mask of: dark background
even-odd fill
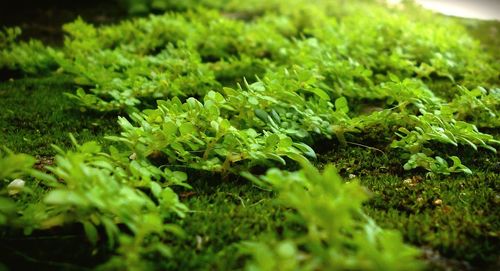
[[[18,26],[22,28],[23,32],[22,39],[33,38],[39,39],[48,44],[58,44],[62,42],[63,34],[61,27],[64,24],[72,21],[81,16],[86,21],[95,24],[103,24],[116,22],[127,16],[126,8],[117,0],[40,0],[36,1],[32,0],[0,0],[0,28]]]

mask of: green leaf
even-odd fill
[[[161,194],[162,190],[161,186],[156,182],[152,181],[151,183],[150,181],[150,186],[152,194],[156,197],[159,198]]]
[[[301,142],[295,142],[297,143],[293,143],[293,146],[300,150],[303,153],[307,156],[311,158],[316,159],[317,158],[316,154],[312,148],[306,144]]]
[[[318,88],[307,88],[306,91],[313,93],[319,97],[324,100],[330,100],[330,96],[324,91]]]
[[[390,80],[393,82],[398,83],[402,81],[395,75],[396,74],[391,73],[388,74]]]
[[[280,141],[280,137],[276,134],[270,134],[266,139],[266,145],[269,147],[273,147],[277,146]]]
[[[196,129],[194,125],[190,123],[183,123],[179,126],[179,130],[182,136],[183,135],[187,135],[189,134],[196,135],[197,130]]]
[[[268,113],[265,111],[261,109],[255,109],[254,112],[257,117],[265,123],[268,123],[269,119],[268,120],[269,116]]]
[[[86,201],[77,194],[75,192],[63,190],[52,190],[45,196],[44,201],[46,204],[55,205],[77,205],[82,206],[86,205]]]
[[[96,245],[99,238],[98,233],[96,228],[92,223],[88,222],[84,221],[86,222],[82,222],[84,229],[84,231],[88,239],[91,243],[92,245]]]
[[[348,106],[347,99],[344,97],[340,97],[335,100],[335,107],[337,112],[340,112],[346,114],[349,112],[349,108]]]

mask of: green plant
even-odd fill
[[[5,183],[22,176],[28,184],[24,192],[8,197],[3,185],[0,200],[0,226],[24,229],[25,233],[73,224],[80,224],[92,244],[106,243],[114,256],[100,267],[106,269],[153,269],[155,260],[171,257],[169,240],[183,237],[177,222],[189,211],[174,191],[173,186],[189,188],[187,172],[191,178],[208,175],[232,180],[243,172],[269,169],[268,174],[260,179],[245,175],[261,185],[268,184],[279,193],[281,202],[300,225],[295,237],[288,236],[265,243],[247,243],[242,247],[254,258],[247,266],[249,270],[388,269],[419,269],[416,250],[404,245],[397,233],[380,229],[361,211],[366,194],[356,182],[344,183],[330,166],[321,174],[306,161],[317,159],[314,147],[328,141],[334,144],[368,146],[374,144],[406,162],[402,169],[424,168],[432,176],[474,172],[461,162],[464,156],[456,147],[469,146],[476,151],[489,150],[496,153],[498,120],[498,63],[467,35],[463,27],[451,20],[431,15],[409,4],[402,5],[398,13],[373,1],[346,2],[342,1],[233,1],[130,1],[131,11],[141,13],[151,9],[169,11],[164,14],[130,19],[114,25],[94,26],[79,19],[63,27],[66,34],[63,47],[55,49],[45,46],[40,41],[18,42],[19,28],[10,28],[0,33],[0,68],[32,74],[54,71],[69,77],[76,92],[67,94],[82,111],[119,112],[120,135],[108,136],[110,148],[106,150],[94,141],[80,144],[71,136],[74,148],[68,150],[58,147],[54,165],[34,171],[35,158],[7,151],[0,157],[0,180]],[[298,163],[304,167],[300,172],[287,172],[277,168],[289,169]],[[377,139],[364,142],[369,135]]]
[[[3,195],[8,194],[7,186],[4,184],[7,182],[13,181],[14,179],[22,177],[26,175],[26,172],[30,172],[32,167],[36,161],[33,157],[23,154],[13,154],[9,149],[1,150],[0,148],[0,226],[8,224],[9,221],[15,217],[15,214],[17,205],[15,201]]]
[[[31,168],[35,161],[33,157],[25,155],[11,155],[1,159],[0,170],[10,176],[31,175],[44,185],[50,188],[41,201],[23,205],[16,205],[10,199],[0,198],[4,204],[1,211],[2,225],[8,215],[12,220],[8,224],[22,227],[27,234],[36,229],[47,229],[73,223],[81,223],[89,241],[94,244],[105,240],[111,250],[116,248],[117,255],[110,260],[109,265],[115,268],[125,267],[136,270],[143,269],[148,264],[147,255],[156,254],[170,257],[168,246],[162,242],[168,235],[182,236],[182,231],[177,225],[168,222],[178,216],[183,217],[187,207],[180,202],[177,195],[169,186],[174,185],[185,185],[186,175],[181,172],[175,172],[167,169],[161,170],[142,160],[129,161],[128,156],[111,147],[108,153],[102,152],[100,146],[93,141],[80,145],[72,137],[76,150],[66,152],[58,148],[59,153],[56,157],[54,166],[46,167],[50,174],[42,173]],[[102,228],[105,235],[98,234]],[[14,212],[21,214],[16,216]]]
[[[140,158],[165,156],[161,164],[166,165],[173,165],[218,172],[239,171],[238,167],[246,168],[258,164],[273,165],[268,162],[275,160],[281,164],[285,164],[284,156],[292,157],[303,153],[315,157],[314,151],[302,143],[295,143],[285,135],[264,131],[260,133],[250,126],[240,125],[235,121],[228,119],[228,112],[224,112],[224,106],[218,107],[218,104],[223,104],[225,100],[221,94],[209,92],[202,103],[193,98],[189,98],[184,104],[177,97],[169,101],[158,101],[158,110],[146,110],[142,113],[133,113],[130,118],[139,126],[134,126],[125,118],[120,118],[119,123],[123,130],[120,137],[110,137],[110,139],[123,142]]]
[[[395,148],[400,148],[404,149],[411,154],[409,161],[403,167],[408,170],[418,167],[422,167],[434,173],[441,174],[448,174],[451,172],[459,172],[472,173],[466,166],[462,165],[459,158],[455,156],[450,157],[453,161],[454,165],[449,168],[447,162],[438,156],[434,159],[428,156],[435,152],[430,148],[424,146],[433,141],[458,146],[458,144],[467,145],[476,150],[479,146],[496,153],[496,149],[490,145],[496,144],[500,144],[493,136],[479,132],[475,125],[460,121],[455,121],[448,112],[448,107],[444,107],[439,111],[432,113],[428,113],[422,110],[423,115],[419,116],[410,116],[411,121],[415,123],[414,130],[411,131],[403,127],[399,128],[398,136],[402,139],[392,142],[391,146]]]
[[[379,229],[376,223],[361,212],[361,205],[367,199],[367,194],[356,181],[345,183],[340,177],[333,166],[328,165],[321,174],[315,167],[305,162],[301,171],[295,172],[285,172],[275,169],[270,169],[261,179],[245,173],[248,178],[261,185],[269,186],[278,192],[278,204],[293,209],[293,220],[304,228],[306,232],[295,237],[282,240],[274,240],[263,242],[244,242],[241,247],[243,252],[252,256],[252,261],[247,264],[247,270],[420,270],[423,266],[416,258],[419,254],[418,250],[403,244],[401,236],[397,232]]]
[[[6,28],[2,31],[0,31],[0,69],[17,70],[27,73],[33,73],[45,72],[58,66],[54,60],[55,56],[60,54],[60,53],[37,40],[30,40],[27,42],[23,41],[15,42],[21,34],[21,29],[17,27],[13,28]]]

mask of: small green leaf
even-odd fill
[[[82,222],[84,229],[84,231],[88,239],[91,243],[91,244],[96,245],[99,237],[98,234],[96,227],[92,224],[92,223],[84,221],[86,222]]]
[[[316,154],[312,148],[306,144],[301,142],[295,142],[297,143],[293,143],[293,146],[300,150],[303,153],[307,156],[311,158],[316,159],[317,158]]]
[[[335,107],[337,112],[340,112],[346,114],[349,112],[349,108],[348,106],[347,99],[344,97],[340,97],[335,100]]]
[[[390,80],[393,82],[398,83],[401,81],[395,74],[391,73],[388,74]]]
[[[150,186],[152,194],[156,197],[160,197],[162,190],[161,186],[156,182],[152,181],[151,183],[150,181]]]
[[[269,147],[275,147],[280,141],[280,137],[276,134],[270,134],[266,139],[266,145]]]
[[[195,135],[197,131],[194,125],[190,123],[183,123],[179,126],[179,130],[181,134],[182,135],[186,135],[190,134]]]

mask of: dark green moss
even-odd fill
[[[283,228],[283,210],[272,203],[272,193],[261,190],[246,182],[236,186],[232,183],[225,182],[213,187],[208,187],[204,184],[196,185],[193,191],[186,193],[185,203],[190,207],[191,211],[186,218],[182,220],[180,225],[186,230],[186,240],[173,240],[174,255],[178,255],[162,265],[162,269],[173,270],[233,270],[241,267],[242,263],[237,251],[237,244],[242,241],[255,239],[262,235],[274,235],[278,228]]]
[[[65,96],[63,92],[73,92],[75,88],[70,78],[62,76],[51,76],[42,78],[28,78],[12,80],[0,83],[0,146],[5,146],[16,152],[22,152],[34,155],[49,156],[55,154],[50,144],[55,144],[66,148],[72,145],[67,134],[72,133],[78,141],[96,140],[104,143],[103,136],[109,134],[117,134],[118,128],[115,115],[107,115],[91,112],[81,112],[75,104]]]
[[[394,152],[384,148],[377,150],[353,145],[343,148],[334,142],[325,145],[319,160],[319,164],[334,163],[345,178],[355,175],[372,193],[373,197],[366,205],[366,212],[383,227],[400,230],[408,242],[421,247],[427,247],[447,258],[467,261],[473,266],[493,266],[497,257],[500,226],[497,219],[500,215],[498,208],[500,188],[498,181],[500,174],[496,171],[499,161],[496,155],[486,152],[470,152],[470,162],[475,172],[482,172],[469,177],[457,175],[440,179],[425,179],[425,172],[412,171],[408,172],[402,170],[402,162]],[[272,203],[273,194],[259,189],[241,179],[236,186],[233,180],[224,182],[214,181],[210,182],[200,181],[193,183],[194,191],[183,193],[183,200],[193,210],[180,224],[186,231],[186,238],[171,240],[175,256],[170,261],[160,264],[162,268],[181,270],[210,269],[225,270],[240,268],[242,259],[237,254],[237,244],[241,241],[274,236],[288,230],[284,211]],[[94,140],[103,142],[103,134],[117,134],[116,116],[81,111],[62,94],[74,88],[70,78],[59,76],[21,79],[0,83],[0,125],[0,143],[16,151],[45,156],[54,155],[50,143],[69,148],[70,142],[67,134],[72,132],[79,141]],[[371,142],[367,145],[380,146],[381,142],[372,141],[369,135],[362,138]],[[60,250],[51,250],[49,243],[45,249],[56,253]],[[25,250],[28,255],[33,251]]]
[[[494,269],[497,263],[500,240],[500,211],[497,207],[499,203],[500,185],[500,175],[495,166],[499,164],[500,160],[497,155],[484,151],[477,152],[467,149],[469,157],[474,157],[474,161],[470,160],[474,174],[470,176],[460,174],[436,178],[429,178],[424,171],[403,171],[401,163],[397,157],[388,152],[384,154],[379,151],[356,146],[350,146],[346,148],[335,148],[320,157],[320,163],[333,163],[338,167],[339,171],[346,179],[355,177],[371,191],[372,198],[365,206],[366,211],[382,228],[399,230],[408,242],[417,246],[430,249],[448,261],[459,262],[477,267]]]

